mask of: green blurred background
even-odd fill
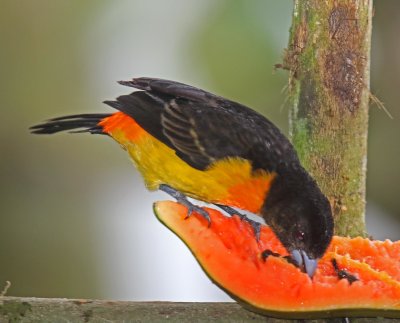
[[[33,136],[29,134],[28,127],[50,117],[67,114],[109,111],[101,102],[127,92],[115,82],[139,76],[149,76],[173,79],[201,87],[249,105],[262,112],[287,132],[287,109],[284,90],[287,79],[286,71],[273,72],[273,65],[282,61],[282,52],[287,43],[293,1],[235,0],[106,1],[102,0],[0,0],[0,89],[1,99],[0,158],[0,286],[8,279],[13,283],[9,295],[147,300],[228,300],[226,296],[209,282],[182,243],[159,223],[151,213],[151,204],[154,200],[167,197],[159,193],[148,193],[124,152],[107,137],[84,135]],[[396,102],[400,102],[400,85],[399,1],[388,0],[375,2],[372,66],[372,90],[384,103],[395,119],[371,106],[368,165],[368,206],[367,217],[369,232],[378,238],[400,239],[400,200],[398,196],[400,177],[400,111]]]

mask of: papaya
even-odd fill
[[[364,238],[349,238],[335,236],[325,255],[320,259],[316,272],[312,279],[293,264],[287,257],[288,253],[269,227],[263,225],[259,241],[255,239],[252,227],[237,216],[228,217],[217,210],[206,208],[211,218],[211,225],[201,216],[195,213],[187,218],[187,208],[175,202],[161,201],[154,204],[154,210],[156,217],[185,243],[210,279],[247,309],[266,315],[278,318],[303,319],[341,317],[377,317],[400,318],[400,241],[374,241]]]

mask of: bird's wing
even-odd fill
[[[107,104],[129,115],[144,129],[159,140],[175,150],[179,157],[193,167],[200,169],[205,169],[216,160],[228,157],[238,157],[250,160],[254,169],[261,168],[268,171],[275,171],[281,161],[289,161],[297,157],[291,144],[275,125],[256,112],[242,105],[188,85],[159,79],[141,78],[119,83],[143,90],[118,97],[116,101],[106,101]]]

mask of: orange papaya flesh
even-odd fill
[[[288,253],[269,227],[263,225],[259,242],[255,239],[252,227],[237,216],[228,217],[213,209],[206,208],[211,218],[211,227],[202,216],[194,213],[187,219],[187,208],[177,203],[168,200],[154,203],[154,211],[158,219],[182,240],[188,247],[210,279],[245,307],[256,312],[279,318],[309,318],[348,317],[377,317],[400,318],[400,241],[373,241],[363,238],[348,238],[335,236],[327,252],[319,262],[315,275],[312,279],[282,257],[269,256],[265,259],[260,255],[266,249],[284,256]],[[332,264],[332,259],[336,259],[339,269],[357,277],[357,281],[351,283],[346,279],[339,279],[338,274]]]

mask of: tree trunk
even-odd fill
[[[290,32],[289,46],[285,56],[284,65],[290,72],[289,84],[290,120],[290,135],[304,167],[310,172],[330,201],[335,219],[335,234],[345,236],[365,236],[365,197],[367,138],[369,91],[369,78],[372,10],[372,0],[295,0],[292,26]]]

